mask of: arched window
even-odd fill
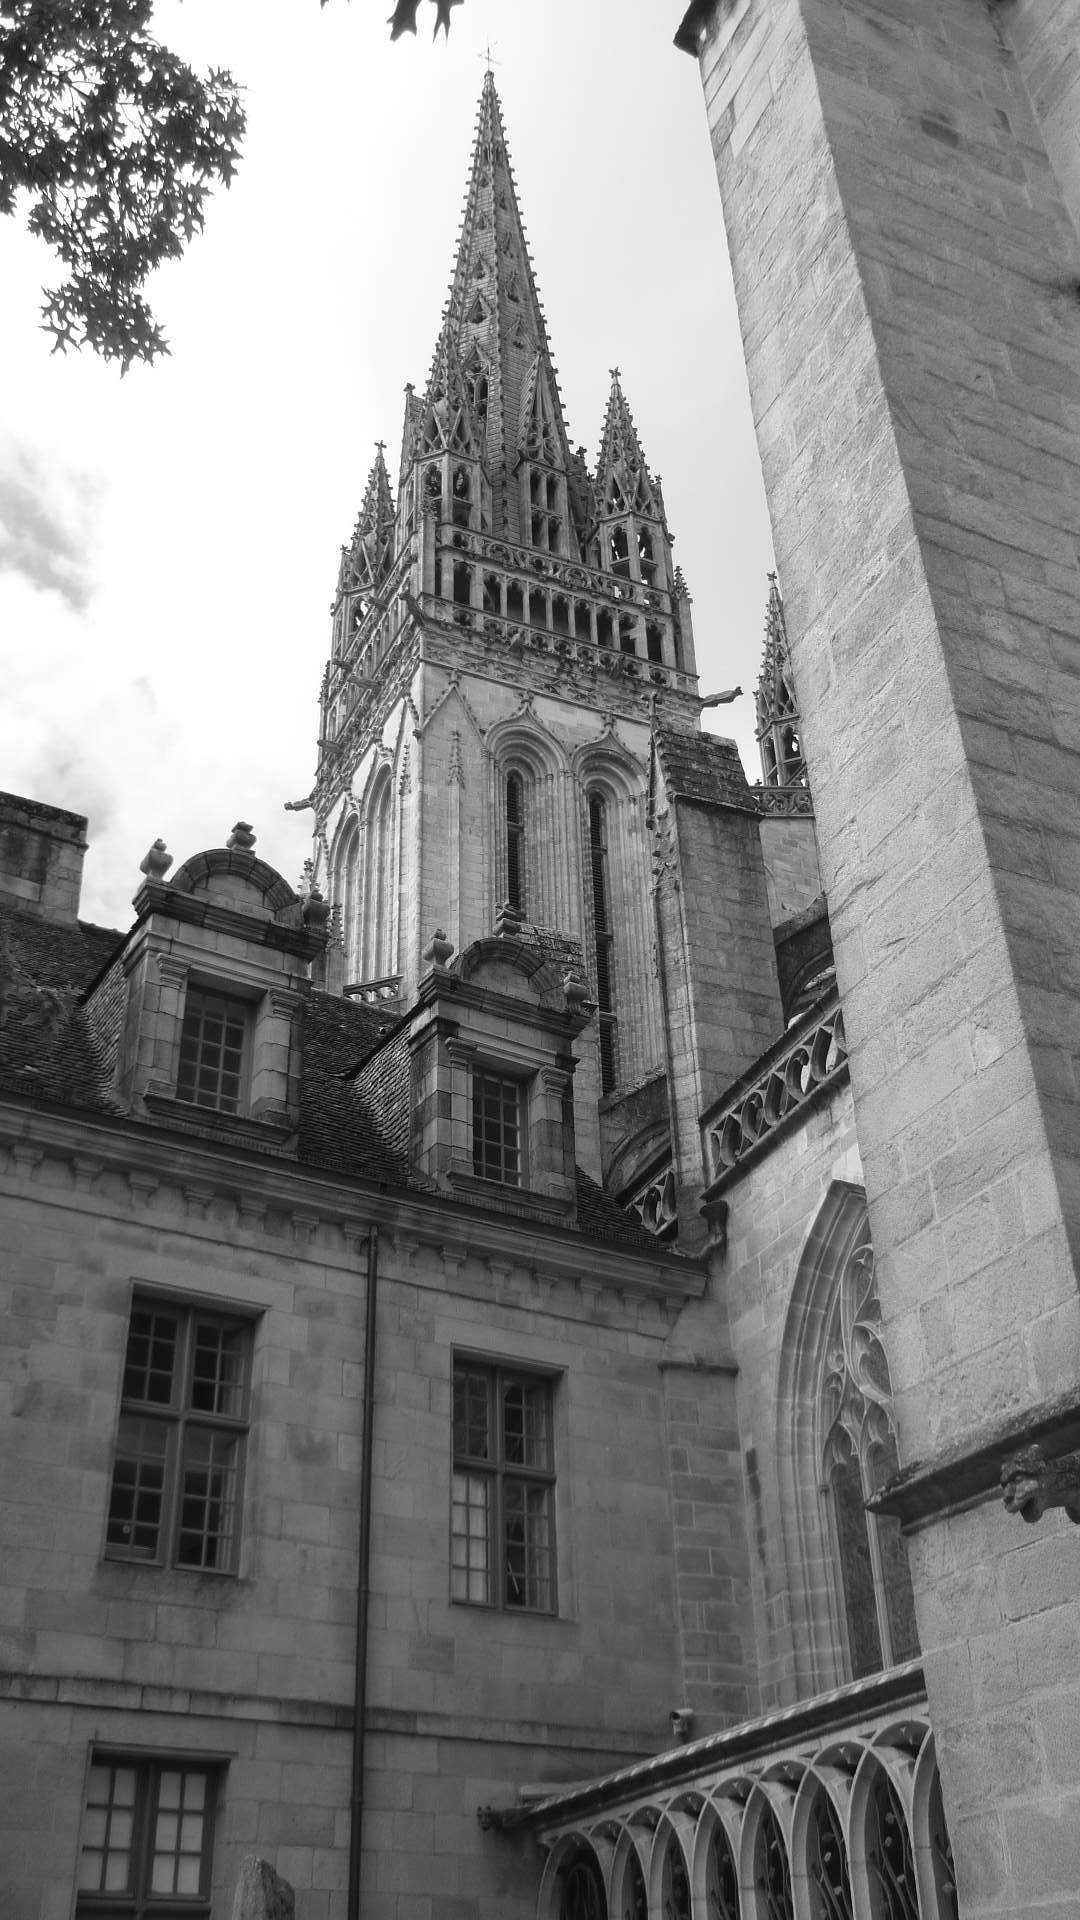
[[[611,571],[621,578],[630,578],[630,566],[629,541],[625,526],[615,526],[611,533]]]
[[[355,981],[358,976],[359,960],[359,918],[358,914],[359,876],[359,832],[354,819],[346,831],[338,854],[336,896],[341,906],[341,929],[345,960],[345,977],[348,982]]]
[[[525,865],[526,849],[525,843],[526,827],[524,786],[522,776],[512,771],[506,778],[505,791],[506,876],[506,896],[508,904],[521,914],[526,911]]]
[[[601,1873],[594,1855],[583,1849],[560,1871],[558,1920],[607,1920],[607,1906]]]
[[[913,1853],[907,1822],[895,1788],[882,1767],[876,1769],[867,1807],[866,1862],[876,1920],[921,1920]]]
[[[737,1872],[730,1842],[722,1824],[718,1820],[709,1846],[706,1884],[707,1920],[740,1920],[738,1884]]]
[[[820,1400],[822,1480],[831,1509],[852,1676],[858,1678],[918,1654],[912,1588],[906,1555],[897,1521],[867,1515],[864,1502],[899,1469],[888,1367],[879,1332],[880,1316],[866,1209],[842,1264],[827,1318]]]
[[[848,1862],[839,1817],[831,1800],[822,1787],[813,1796],[807,1827],[807,1853],[806,1868],[814,1920],[855,1920]]]
[[[777,1404],[781,1510],[790,1571],[793,1647],[801,1692],[818,1692],[918,1655],[911,1580],[898,1522],[867,1513],[864,1501],[897,1471],[898,1460],[889,1373],[880,1333],[880,1317],[865,1195],[861,1187],[838,1180],[831,1187],[811,1228],[797,1272],[781,1348]]]
[[[607,803],[602,794],[592,790],[588,798],[590,883],[595,960],[602,1093],[613,1092],[617,1081],[617,1022],[615,998],[615,965],[607,827]]]
[[[691,1900],[689,1879],[683,1854],[676,1835],[673,1831],[669,1836],[663,1861],[661,1898],[663,1920],[691,1920]]]
[[[361,900],[360,979],[371,980],[387,977],[393,969],[394,938],[393,861],[393,783],[389,768],[385,768],[372,787],[366,813],[362,896]]]
[[[754,1851],[753,1885],[760,1898],[758,1910],[770,1920],[794,1920],[791,1874],[787,1854],[776,1816],[771,1806],[766,1805],[760,1820]]]

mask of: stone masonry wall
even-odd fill
[[[766,876],[771,922],[774,927],[812,904],[821,894],[821,879],[813,818],[766,817],[761,820],[759,829]]]
[[[738,1365],[736,1392],[740,1451],[746,1494],[752,1604],[761,1713],[830,1688],[846,1678],[836,1646],[832,1571],[821,1551],[820,1521],[816,1513],[800,1514],[793,1505],[796,1410],[783,1404],[780,1389],[782,1359],[796,1273],[813,1223],[834,1180],[862,1184],[850,1089],[844,1086],[806,1116],[802,1126],[784,1136],[729,1189],[728,1247],[715,1281],[727,1304],[732,1353]]]
[[[1080,935],[1080,674],[1076,640],[1080,594],[1080,337],[1075,229],[1022,73],[1004,38],[1010,9],[947,0],[723,0],[709,15],[702,67],[789,630],[851,1058],[851,1070],[904,1458],[929,1457],[943,1441],[974,1443],[991,1419],[1032,1408],[1075,1382],[1080,1356],[1075,1258],[1080,1227],[1080,979],[1074,963]],[[1057,1847],[1022,1840],[1048,1818],[1064,1836],[1080,1810],[1080,1744],[1058,1745],[1054,1807],[1038,1811],[1039,1787],[1005,1760],[1032,1712],[1046,1752],[1063,1647],[1080,1637],[1075,1589],[1040,1587],[1041,1546],[989,1506],[978,1520],[943,1521],[913,1557],[931,1700],[964,1914],[1057,1912],[1077,1883]],[[1029,1556],[1030,1582],[1013,1575],[1010,1608],[972,1621],[932,1608],[932,1557],[980,1531],[986,1581],[1010,1555]],[[1049,61],[1037,85],[1042,111],[1075,55],[1075,37],[1052,33],[1053,0],[1031,1],[1018,20]],[[962,1755],[981,1746],[1008,1786],[994,1801],[974,1798]],[[997,1675],[1014,1669],[1025,1647],[1030,1706],[995,1704]]]
[[[0,1372],[5,1458],[0,1565],[0,1884],[18,1920],[69,1920],[88,1743],[228,1755],[213,1898],[224,1913],[242,1853],[255,1847],[297,1888],[297,1920],[343,1920],[347,1862],[366,1243],[356,1192],[276,1166],[232,1168],[194,1141],[132,1166],[131,1138],[99,1127],[44,1150],[21,1143],[0,1154],[6,1256],[0,1292],[7,1334]],[[369,1685],[371,1724],[393,1749],[394,1787],[374,1760],[364,1911],[391,1920],[463,1920],[494,1907],[525,1920],[532,1898],[528,1876],[510,1874],[504,1850],[478,1840],[475,1807],[538,1775],[577,1776],[662,1744],[679,1687],[669,1487],[659,1360],[672,1316],[657,1300],[590,1284],[589,1246],[582,1244],[579,1282],[542,1265],[542,1249],[506,1228],[504,1254],[446,1252],[446,1213],[396,1216],[382,1200]],[[161,1570],[103,1559],[104,1527],[131,1290],[136,1283],[254,1312],[252,1406],[238,1575]],[[554,1369],[558,1616],[506,1614],[449,1603],[450,1374],[454,1349]],[[499,1231],[477,1227],[474,1248]]]

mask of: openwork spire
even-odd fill
[[[419,413],[415,450],[416,455],[421,458],[446,452],[476,455],[483,451],[473,418],[472,396],[460,358],[453,328],[447,319],[440,335],[423,404]],[[477,383],[473,383],[473,392],[477,392]]]
[[[339,587],[349,591],[377,588],[388,572],[393,556],[395,541],[395,512],[384,455],[384,445],[379,441],[358,518],[349,546],[343,550]]]
[[[469,390],[477,434],[491,477],[494,527],[517,536],[522,533],[522,509],[513,475],[524,437],[541,433],[547,463],[565,473],[570,469],[570,452],[557,384],[519,206],[494,79],[489,70],[484,79],[462,223],[443,332],[452,341]]]
[[[658,486],[649,472],[632,415],[622,390],[618,368],[613,370],[596,479],[596,495],[601,518],[627,514],[663,521],[663,509]]]
[[[756,692],[757,733],[765,786],[807,787],[808,777],[802,747],[798,705],[793,679],[783,606],[775,574],[769,574],[770,586],[766,617],[764,654]]]

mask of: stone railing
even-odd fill
[[[803,1920],[809,1914],[856,1920],[958,1920],[954,1870],[920,1668],[914,1663],[674,1749],[601,1778],[553,1793],[547,1786],[515,1808],[481,1809],[481,1823],[532,1833],[547,1851],[539,1888],[537,1920],[642,1920],[649,1913],[675,1920]],[[693,1716],[672,1715],[676,1728]]]
[[[651,685],[694,692],[697,678],[682,671],[677,656],[674,603],[669,592],[591,568],[563,557],[518,547],[443,522],[437,530],[435,594],[421,596],[425,611],[488,638],[562,656],[569,665],[603,670]]]
[[[397,974],[376,979],[346,985],[343,990],[346,997],[370,1005],[396,1000],[400,997],[402,975]]]
[[[814,811],[812,796],[808,786],[777,786],[762,783],[752,786],[750,790],[762,813],[769,816],[794,817],[812,816]]]
[[[750,1074],[742,1076],[702,1117],[701,1124],[711,1195],[791,1120],[810,1100],[842,1080],[847,1072],[847,1051],[840,1005],[834,993],[827,1002],[810,1009],[760,1060]]]
[[[675,1238],[677,1231],[677,1214],[673,1165],[669,1161],[649,1175],[646,1180],[635,1185],[620,1200],[626,1211],[636,1216],[643,1228],[659,1240],[668,1241]]]

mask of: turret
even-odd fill
[[[781,787],[808,786],[808,780],[801,739],[798,705],[792,673],[783,607],[775,574],[771,574],[766,617],[764,653],[756,693],[756,732],[761,757],[763,781],[766,786]]]
[[[613,372],[594,489],[600,564],[619,579],[656,592],[672,593],[674,586],[671,547],[660,486],[649,471],[616,367]],[[619,646],[624,653],[640,652],[656,664],[678,664],[664,659],[664,632],[659,622],[629,608],[619,619]]]

